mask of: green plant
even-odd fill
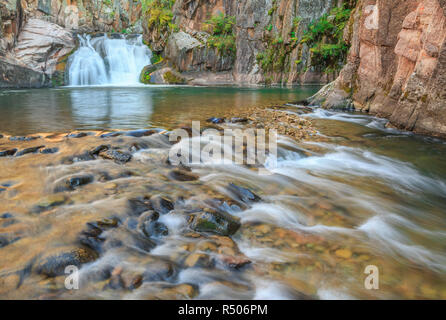
[[[171,30],[175,28],[175,26],[172,22],[173,17],[172,8],[175,3],[175,0],[142,0],[142,10],[143,14],[147,17],[147,25],[150,30],[156,30],[161,33],[173,31]]]
[[[232,56],[235,56],[236,52],[236,47],[235,36],[233,32],[234,27],[235,23],[235,17],[231,16],[227,16],[222,13],[212,17],[205,22],[205,30],[211,34],[207,41],[207,46],[210,48],[216,48],[220,54]]]
[[[348,50],[348,46],[343,39],[343,33],[351,14],[352,10],[344,6],[333,8],[329,13],[324,15],[318,20],[311,22],[307,29],[304,33],[301,42],[302,44],[306,44],[310,47],[311,57],[311,65],[320,68],[325,72],[327,72],[339,69],[343,62],[346,58]]]

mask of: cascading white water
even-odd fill
[[[120,36],[120,38],[110,38],[106,35],[92,38],[90,35],[79,35],[80,47],[69,59],[68,82],[70,86],[107,85],[119,85],[126,86],[139,84],[139,77],[140,73],[144,67],[151,64],[151,60],[152,54],[149,48],[143,44],[142,36],[130,37]]]

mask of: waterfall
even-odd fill
[[[129,36],[119,35],[119,38],[115,37],[111,38],[106,35],[92,38],[90,35],[79,35],[79,48],[70,58],[68,64],[68,82],[70,86],[105,85],[115,85],[126,86],[139,84],[139,79],[140,73],[145,66],[151,64],[151,58],[152,54],[149,48],[143,44],[142,36]]]

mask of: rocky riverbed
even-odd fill
[[[0,297],[33,299],[126,298],[134,299],[277,298],[306,299],[331,297],[334,288],[341,290],[348,286],[353,297],[374,298],[374,292],[362,289],[364,266],[371,264],[383,266],[382,285],[384,297],[423,298],[446,298],[441,275],[431,270],[424,270],[422,281],[407,268],[380,254],[361,237],[354,234],[329,235],[310,229],[317,224],[347,229],[357,224],[362,208],[349,212],[334,203],[334,194],[303,184],[298,187],[278,176],[258,177],[256,166],[239,166],[221,167],[217,165],[173,166],[167,158],[173,143],[168,140],[171,131],[159,129],[143,129],[130,131],[99,131],[41,134],[24,137],[1,135],[0,143]],[[262,122],[267,129],[279,129],[281,139],[288,141],[288,149],[302,139],[326,143],[329,138],[318,135],[309,120],[298,115],[311,110],[287,106],[257,108],[241,113],[222,114],[207,120],[207,126],[214,129],[258,127]],[[65,268],[71,264],[80,268],[80,290],[66,290],[65,285]],[[290,208],[299,209],[300,215],[286,223]],[[307,156],[321,148],[316,146],[307,152]],[[304,228],[292,227],[298,220]],[[359,177],[354,183],[360,184],[366,179]],[[343,178],[339,177],[334,182],[340,183]],[[294,196],[302,200],[292,201]]]

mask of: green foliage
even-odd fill
[[[162,61],[163,59],[161,55],[154,53],[152,53],[151,64],[153,65]]]
[[[172,8],[175,3],[175,0],[142,0],[142,11],[147,18],[147,25],[150,30],[156,30],[160,33],[175,31],[178,27],[174,24],[172,22],[173,17]]]
[[[303,36],[301,42],[306,44],[310,47],[311,57],[311,62],[312,66],[321,67],[325,72],[339,69],[342,63],[346,58],[348,50],[348,46],[343,39],[343,31],[350,17],[352,10],[343,6],[334,8],[329,13],[324,15],[318,20],[311,23]]]
[[[205,29],[211,34],[207,41],[207,46],[210,48],[216,48],[220,54],[231,56],[235,56],[236,52],[236,47],[235,36],[233,32],[234,27],[235,23],[235,17],[231,16],[227,16],[221,13],[221,14],[214,16],[210,19],[206,21],[205,25]]]
[[[185,82],[185,80],[179,76],[175,75],[173,72],[169,71],[168,71],[164,73],[163,77],[165,81],[169,84],[184,84]]]

